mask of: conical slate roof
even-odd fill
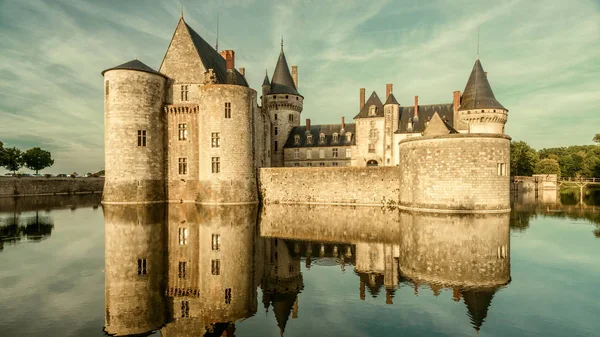
[[[487,316],[487,313],[496,290],[494,289],[470,289],[466,290],[461,291],[463,298],[468,311],[468,315],[470,319],[471,323],[476,331],[479,331]]]
[[[135,59],[115,67],[110,68],[105,70],[100,73],[103,75],[108,71],[113,70],[133,70],[145,72],[162,76],[166,78],[166,76],[154,70],[153,69],[142,62],[136,59]]]
[[[399,105],[398,101],[395,98],[393,94],[394,93],[390,93],[385,103],[383,104],[386,105],[391,104],[395,104]]]
[[[302,96],[298,92],[296,88],[287,63],[284,52],[283,51],[283,46],[282,48],[272,77],[270,94],[290,94]]]
[[[479,59],[477,59],[475,63],[461,98],[461,105],[458,111],[478,109],[498,109],[507,110],[496,100],[483,68]]]
[[[266,85],[270,85],[270,83],[267,72],[265,73],[265,77],[262,85],[264,86]]]

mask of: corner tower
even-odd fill
[[[504,134],[504,127],[507,120],[507,116],[508,110],[499,103],[496,99],[487,78],[487,73],[484,71],[479,58],[477,58],[460,101],[460,106],[458,110],[458,129],[466,128],[469,133]]]
[[[293,127],[300,125],[300,117],[303,107],[303,96],[298,93],[297,86],[297,66],[293,67],[295,78],[290,72],[283,49],[283,40],[282,40],[280,53],[272,78],[268,91],[265,86],[268,82],[268,77],[263,84],[263,101],[271,120],[272,125],[271,136],[272,141],[271,150],[271,162],[273,167],[281,167],[284,165],[283,156],[284,152],[283,147]]]

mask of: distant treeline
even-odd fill
[[[512,176],[530,176],[533,174],[556,174],[563,177],[600,177],[600,145],[589,145],[573,146],[553,148],[545,148],[537,151],[529,146],[526,142],[520,141],[511,141],[511,156],[510,160]],[[600,134],[594,137],[595,142],[600,142]]]
[[[35,171],[37,175],[40,170],[52,166],[54,163],[50,152],[37,147],[29,149],[24,152],[15,147],[8,148],[4,148],[3,144],[0,140],[0,167],[5,167],[6,169],[15,173],[24,166]]]

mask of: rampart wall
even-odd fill
[[[399,193],[399,167],[297,167],[295,168],[261,168],[259,175],[259,186],[261,194],[262,202],[266,204],[277,203],[315,204],[362,205],[387,205],[397,203],[397,197]]]
[[[0,197],[28,196],[37,195],[50,195],[73,194],[98,193],[102,193],[104,184],[104,178],[20,178],[4,177],[0,179]]]

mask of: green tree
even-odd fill
[[[600,144],[600,134],[595,134],[594,138],[593,136],[593,141],[598,144]]]
[[[1,167],[5,166],[4,153],[3,143],[4,142],[0,141],[0,167]]]
[[[21,150],[17,148],[13,147],[4,149],[4,166],[6,169],[15,173],[24,165],[23,158],[23,154]]]
[[[55,163],[51,156],[51,153],[38,147],[34,147],[26,151],[23,155],[23,160],[26,167],[37,172],[35,173],[38,174],[38,171],[51,166]]]
[[[531,176],[533,173],[538,161],[538,157],[537,152],[526,143],[527,142],[520,141],[516,142],[511,142],[510,147],[510,160],[511,176]]]
[[[544,158],[546,159],[541,159],[537,164],[535,169],[535,173],[538,174],[556,174],[560,176],[561,172],[561,170],[559,164],[557,160],[552,158]]]

